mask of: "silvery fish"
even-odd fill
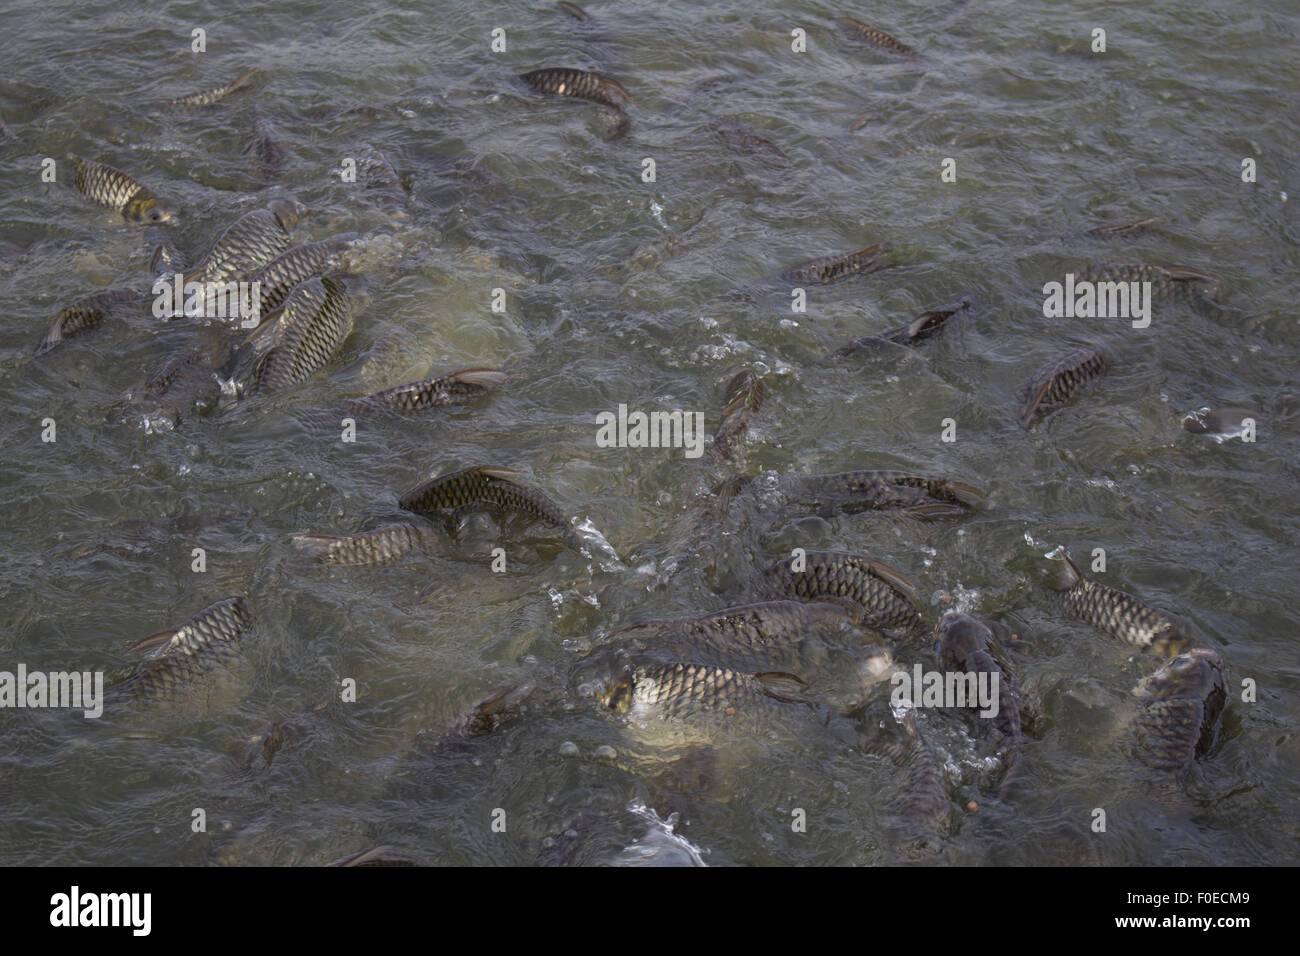
[[[74,156],[74,187],[87,198],[113,209],[129,221],[136,223],[163,223],[173,219],[176,207],[169,201],[160,197],[128,175],[108,165]]]

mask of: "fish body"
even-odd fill
[[[854,35],[861,38],[882,49],[906,56],[915,56],[915,52],[891,35],[854,19],[845,17],[834,20],[848,29]]]
[[[723,410],[719,427],[710,446],[710,458],[731,460],[744,439],[750,420],[760,410],[767,393],[760,379],[748,370],[739,373],[729,382],[726,393],[727,403]]]
[[[129,221],[136,223],[163,223],[172,219],[175,209],[171,202],[157,195],[130,176],[108,165],[74,156],[74,187],[89,199],[113,209]]]
[[[291,539],[295,547],[325,563],[348,565],[382,565],[396,561],[409,553],[428,550],[441,541],[433,528],[412,522],[397,522],[378,529],[345,536],[336,536],[312,534],[294,534]]]
[[[366,396],[358,401],[364,404],[380,406],[398,413],[413,413],[433,408],[470,402],[485,395],[491,389],[506,382],[506,375],[498,369],[470,368],[435,378],[397,386]]]
[[[875,271],[874,267],[878,265],[891,248],[887,243],[877,243],[853,252],[825,257],[806,262],[783,273],[782,278],[788,281],[806,284],[828,284],[867,271]]]
[[[277,199],[267,208],[255,210],[241,217],[226,229],[203,259],[185,278],[186,282],[224,283],[246,278],[264,268],[289,248],[291,243],[291,232],[299,218],[298,210],[293,203]]]
[[[64,340],[100,325],[116,307],[132,302],[141,303],[148,299],[135,290],[123,289],[96,293],[80,298],[59,312],[36,347],[34,354],[39,355],[53,348]]]
[[[558,505],[538,491],[518,481],[519,474],[510,470],[487,466],[477,466],[434,478],[411,490],[399,499],[399,507],[431,517],[488,506],[510,513],[515,513],[560,529],[570,547],[575,545],[576,539],[568,518]]]
[[[149,263],[150,272],[157,278],[167,277],[179,272],[183,273],[186,267],[186,259],[183,253],[168,243],[164,242],[156,246]]]
[[[254,111],[252,119],[251,133],[241,147],[241,154],[249,157],[256,161],[261,177],[265,180],[270,180],[281,170],[287,159],[286,151],[275,138],[269,125],[258,111]]]
[[[889,470],[868,470],[826,475],[784,476],[781,486],[797,504],[821,513],[855,513],[865,510],[898,508],[915,517],[930,518],[959,516],[982,504],[987,497],[979,488],[937,476],[917,475]]]
[[[352,331],[353,323],[351,308],[342,282],[331,277],[309,279],[299,284],[287,298],[271,331],[273,342],[259,363],[256,375],[257,389],[265,391],[274,391],[305,380],[329,361]]]
[[[905,628],[913,630],[922,627],[915,587],[900,572],[866,555],[843,552],[806,551],[803,557],[803,570],[794,571],[794,558],[781,560],[768,567],[761,575],[760,587],[765,594],[807,601],[835,601],[849,609],[856,624],[873,628]]]
[[[1151,282],[1152,300],[1181,300],[1186,301],[1212,297],[1217,290],[1219,280],[1214,276],[1186,267],[1143,264],[1127,264],[1104,263],[1085,266],[1075,272],[1075,282],[1085,281],[1096,282]]]
[[[251,68],[241,73],[229,84],[204,91],[178,97],[168,101],[168,106],[205,106],[219,102],[235,91],[243,86],[258,72],[256,68]]]
[[[971,310],[970,300],[963,300],[959,303],[939,309],[923,312],[908,323],[875,335],[864,336],[854,340],[835,353],[844,356],[888,342],[905,346],[914,345],[939,333],[953,317],[969,314]]]
[[[238,659],[240,642],[252,631],[253,619],[246,604],[241,597],[231,597],[206,607],[177,628],[152,635],[137,643],[136,648],[152,648],[152,653],[141,662],[133,673],[115,688],[115,692],[139,699],[171,699],[184,695],[195,682],[217,668]]]
[[[621,110],[622,104],[633,102],[630,96],[618,81],[599,73],[569,68],[544,68],[520,74],[519,78],[531,89],[537,92],[583,99]]]
[[[1085,384],[1105,373],[1115,361],[1115,354],[1106,347],[1077,349],[1050,362],[1038,371],[1024,390],[1026,401],[1020,419],[1022,426],[1029,428],[1041,417],[1069,402]]]
[[[939,625],[941,658],[947,670],[967,673],[997,675],[998,685],[998,712],[990,719],[995,727],[1010,738],[1017,739],[1022,737],[1022,702],[1012,674],[1007,666],[992,632],[987,626],[969,615],[950,611],[943,616]]]
[[[1144,765],[1160,774],[1175,775],[1185,770],[1210,749],[1227,698],[1223,661],[1216,651],[1198,648],[1171,659],[1154,674],[1144,679],[1132,692],[1137,701],[1133,743],[1136,754]]]
[[[1125,642],[1143,648],[1150,648],[1167,657],[1177,656],[1191,641],[1169,617],[1127,593],[1090,579],[1065,555],[1061,582],[1056,586],[1063,613]]]
[[[741,730],[759,730],[773,717],[808,707],[802,696],[803,681],[793,675],[777,673],[750,674],[712,666],[681,663],[651,663],[628,667],[602,687],[599,699],[604,706],[637,722],[660,721],[679,721],[729,725]]]
[[[319,241],[297,245],[287,249],[269,262],[253,276],[252,280],[260,284],[260,307],[263,320],[281,305],[295,287],[309,279],[325,275],[340,266],[343,255],[353,242],[361,237],[355,233],[342,233]]]

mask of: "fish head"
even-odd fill
[[[1226,693],[1222,659],[1215,650],[1203,648],[1197,648],[1175,657],[1162,666],[1158,671],[1144,679],[1133,691],[1133,695],[1145,699],[1161,699],[1190,698],[1206,700],[1216,697],[1224,697]]]
[[[940,652],[946,667],[963,667],[966,660],[976,651],[986,649],[993,640],[992,632],[986,625],[968,614],[949,610],[943,616],[938,626]]]
[[[160,224],[172,221],[176,214],[176,208],[170,201],[159,197],[150,196],[146,198],[135,199],[128,203],[123,212],[126,218],[133,222],[144,224]]]

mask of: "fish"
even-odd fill
[[[852,627],[850,613],[846,608],[832,603],[809,604],[791,600],[776,600],[732,607],[694,617],[644,621],[623,626],[609,632],[602,643],[670,656],[673,661],[717,665],[748,672],[776,671],[795,666],[806,667],[819,665],[825,658],[821,636]]]
[[[1134,234],[1143,231],[1149,226],[1159,223],[1160,219],[1154,216],[1150,216],[1119,224],[1103,224],[1087,229],[1086,234],[1106,238],[1117,236]]]
[[[271,180],[283,167],[287,158],[287,152],[274,137],[271,129],[260,112],[254,110],[252,114],[251,134],[241,147],[241,154],[252,158],[257,162],[260,175],[265,180]]]
[[[794,267],[781,274],[784,280],[808,284],[828,284],[867,271],[878,271],[872,266],[877,266],[891,249],[888,243],[876,243],[853,252],[819,258]]]
[[[789,166],[789,156],[773,142],[752,132],[749,128],[737,123],[721,123],[713,126],[723,143],[730,150],[748,155],[757,155],[766,163],[777,166]]]
[[[878,47],[889,51],[907,56],[916,56],[915,52],[891,35],[852,18],[836,18],[835,22],[847,28],[855,35],[866,40]]]
[[[344,285],[337,277],[310,278],[294,288],[276,316],[270,317],[251,336],[272,336],[257,365],[254,374],[257,390],[271,392],[305,380],[329,361],[352,331],[353,317]]]
[[[160,278],[184,272],[186,265],[186,260],[183,253],[168,243],[164,242],[157,245],[150,259],[149,270],[156,277]]]
[[[998,677],[998,711],[990,720],[997,729],[1015,741],[1023,738],[1022,724],[1023,704],[1010,669],[992,632],[985,624],[967,614],[949,611],[942,618],[939,625],[940,656],[946,669],[971,674],[987,673]]]
[[[1050,362],[1039,370],[1021,392],[1027,398],[1020,418],[1021,424],[1028,430],[1039,418],[1067,404],[1086,383],[1104,374],[1116,360],[1116,354],[1106,346],[1074,350]]]
[[[66,339],[98,326],[119,306],[129,303],[144,303],[148,298],[137,291],[128,289],[118,289],[95,293],[78,299],[64,309],[60,310],[34,350],[35,355],[43,354]]]
[[[1198,434],[1209,434],[1220,441],[1229,438],[1239,437],[1244,434],[1244,424],[1247,419],[1254,421],[1257,430],[1261,419],[1260,414],[1248,408],[1231,406],[1215,409],[1206,406],[1191,412],[1183,418],[1182,423],[1185,430]]]
[[[156,224],[171,221],[175,215],[175,206],[168,200],[159,196],[125,173],[105,164],[73,156],[74,170],[74,188],[88,198],[112,209],[130,222]]]
[[[311,278],[325,275],[341,265],[343,255],[353,243],[361,237],[358,233],[341,233],[319,241],[302,244],[289,248],[268,263],[254,275],[251,281],[260,283],[260,314],[264,324],[269,315],[279,308],[291,291],[301,283]]]
[[[974,486],[938,476],[918,475],[888,470],[804,476],[782,476],[781,485],[794,502],[817,513],[854,513],[865,510],[897,508],[914,517],[925,519],[960,516],[981,505],[986,499],[985,493]]]
[[[211,604],[176,628],[155,633],[136,643],[132,649],[151,651],[131,674],[114,688],[115,695],[126,695],[132,698],[158,700],[183,696],[193,684],[219,667],[229,664],[239,657],[239,645],[252,631],[255,623],[243,597],[231,597]]]
[[[924,626],[915,587],[901,572],[867,555],[847,552],[823,551],[804,551],[802,570],[794,571],[795,558],[782,559],[769,566],[760,574],[758,587],[764,595],[808,601],[832,601],[846,608],[855,624],[875,629],[899,628],[914,632]]]
[[[145,382],[140,391],[141,396],[161,397],[178,389],[187,395],[189,407],[202,415],[208,414],[217,407],[222,392],[214,370],[221,368],[229,358],[231,348],[223,338],[206,338],[200,346],[182,352],[170,359]]]
[[[365,146],[358,153],[356,157],[359,180],[364,182],[366,188],[380,194],[385,204],[392,209],[405,204],[408,198],[400,176],[390,160],[385,154],[370,146]]]
[[[171,107],[180,106],[204,106],[214,104],[224,99],[230,94],[244,86],[250,78],[259,71],[255,68],[249,68],[240,74],[230,83],[220,87],[175,98],[168,101],[167,105]]]
[[[938,309],[923,312],[908,323],[878,334],[865,336],[855,339],[834,353],[839,356],[847,356],[868,348],[876,347],[886,342],[907,346],[915,344],[933,336],[942,330],[952,318],[971,314],[972,308],[970,300],[964,299],[958,303]]]
[[[1068,556],[1063,554],[1061,578],[1056,587],[1063,612],[1069,617],[1083,622],[1108,635],[1141,648],[1151,648],[1166,657],[1176,657],[1191,641],[1171,618],[1127,593],[1087,578]]]
[[[349,565],[380,565],[393,562],[412,552],[426,551],[441,541],[433,528],[412,522],[396,522],[373,530],[342,536],[300,533],[291,536],[291,542],[298,550],[326,563]]]
[[[520,473],[506,469],[488,466],[477,466],[433,478],[401,496],[399,507],[430,517],[488,506],[550,525],[560,530],[569,546],[581,551],[580,545],[567,517],[558,505],[538,491],[519,482]]]
[[[1223,660],[1216,651],[1197,647],[1166,662],[1160,670],[1144,679],[1131,693],[1138,700],[1132,743],[1137,756],[1146,767],[1162,775],[1176,775],[1189,768],[1197,758],[1205,756],[1213,744],[1216,728],[1227,700]]]
[[[897,721],[904,731],[906,739],[902,744],[883,744],[863,739],[863,751],[887,757],[901,770],[899,792],[887,807],[901,825],[898,848],[901,854],[911,862],[932,859],[942,851],[942,842],[952,826],[952,802],[943,769],[930,744],[921,731],[913,709],[908,708]]]
[[[1219,280],[1212,275],[1185,267],[1142,264],[1125,264],[1104,263],[1085,266],[1075,271],[1075,282],[1085,281],[1096,282],[1151,282],[1151,300],[1180,300],[1187,301],[1212,298],[1217,291]]]
[[[587,13],[578,5],[567,0],[558,0],[557,6],[572,16],[580,21],[587,21],[589,18]]]
[[[275,200],[266,208],[255,210],[240,217],[224,231],[201,261],[185,277],[185,282],[224,283],[245,278],[260,271],[288,249],[291,244],[291,234],[299,219],[299,210],[295,203],[283,200]]]
[[[521,74],[517,77],[535,92],[579,98],[618,109],[626,103],[633,103],[632,99],[622,85],[612,78],[600,73],[568,68],[543,68]]]
[[[499,369],[481,368],[468,368],[439,377],[397,386],[368,395],[355,401],[360,405],[379,406],[398,413],[411,413],[444,406],[467,403],[483,396],[492,388],[500,386],[508,379]]]
[[[328,867],[430,867],[430,864],[419,858],[388,846],[376,846],[330,863]]]
[[[727,403],[723,410],[720,423],[709,449],[710,458],[714,460],[720,459],[731,460],[744,439],[750,421],[761,408],[767,392],[759,378],[746,369],[738,373],[731,379],[726,390]]]
[[[806,709],[810,704],[803,696],[804,682],[796,675],[778,672],[750,674],[713,666],[682,663],[649,663],[626,667],[599,688],[597,698],[603,706],[616,713],[637,720],[679,720],[729,724],[743,730],[758,730],[772,715],[790,711],[791,705]]]
[[[456,726],[455,733],[463,737],[471,738],[485,736],[518,719],[521,715],[523,706],[538,688],[530,680],[502,687],[477,704]]]

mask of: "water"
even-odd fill
[[[956,820],[942,858],[957,863],[1295,863],[1300,675],[1295,666],[1296,376],[1297,14],[1288,2],[1165,4],[1159,12],[1102,4],[858,5],[590,3],[584,24],[551,5],[356,3],[323,17],[313,3],[268,4],[218,16],[186,2],[154,4],[146,22],[129,10],[60,3],[11,5],[6,17],[0,273],[4,520],[0,530],[0,668],[129,670],[131,643],[233,593],[245,595],[259,623],[236,690],[204,706],[83,719],[78,712],[0,712],[0,860],[7,864],[319,864],[383,842],[437,863],[534,863],[571,827],[570,863],[613,862],[646,837],[646,804],[709,864],[893,862],[898,775],[840,723],[672,761],[575,703],[542,709],[493,735],[420,754],[491,690],[524,679],[569,695],[568,671],[604,630],[638,619],[716,610],[742,593],[748,570],[800,547],[866,551],[911,576],[932,620],[952,605],[1003,617],[1017,630],[1020,681],[1047,719],[1028,755],[1030,790],[1012,809],[991,798],[988,745],[959,714],[921,717],[947,773]],[[287,191],[311,208],[296,240],[360,231],[367,300],[335,371],[384,341],[398,356],[386,385],[469,366],[505,367],[512,381],[484,402],[362,431],[354,444],[306,423],[307,413],[362,390],[355,376],[321,375],[266,402],[227,400],[211,417],[144,417],[123,399],[196,334],[193,323],[115,320],[36,359],[30,353],[59,307],[98,288],[148,284],[148,255],[164,233],[196,260],[231,220]],[[926,523],[880,513],[822,519],[767,513],[749,536],[721,541],[722,567],[669,573],[685,555],[699,465],[670,450],[597,449],[595,415],[604,409],[701,410],[714,429],[725,383],[742,367],[760,373],[770,395],[744,450],[745,472],[814,473],[893,467],[953,476],[988,490],[991,507],[969,519]],[[1177,615],[1226,658],[1230,695],[1219,738],[1189,794],[1175,807],[1154,806],[1115,747],[1129,691],[1156,663],[1052,610],[1035,575],[1058,544],[1082,560],[1105,548],[1109,582]],[[428,476],[479,463],[511,467],[607,537],[626,567],[584,559],[536,531],[499,539],[490,520],[473,518],[452,548],[383,569],[319,568],[293,553],[292,532],[347,533],[395,513],[397,496]],[[1172,263],[1220,276],[1218,304],[1164,306],[1144,331],[1118,319],[1044,320],[1041,286],[1090,261]],[[125,169],[182,207],[176,228],[144,231],[39,176],[40,159],[78,153]],[[1123,353],[1118,368],[1033,432],[1017,426],[1019,385],[1055,354],[1104,341]],[[635,97],[628,135],[607,140],[595,105],[527,94],[510,76],[548,64],[612,73]],[[807,313],[795,315],[774,275],[793,264],[878,241],[893,242],[895,268],[811,291]],[[968,295],[976,318],[916,348],[828,363],[827,351]],[[339,176],[341,161],[367,146],[386,152],[410,185],[405,218]],[[1217,443],[1179,428],[1180,415],[1200,406],[1247,405],[1262,413],[1259,441]],[[897,35],[922,57],[900,62],[845,38],[830,20],[846,13]],[[155,103],[227,82],[251,63],[264,71],[249,87],[210,109],[164,114]],[[269,181],[242,152],[256,109],[288,154]],[[665,262],[612,281],[606,271],[644,243],[681,232],[685,240]],[[1101,241],[1084,229],[1155,214],[1159,230]],[[247,748],[276,719],[287,729],[270,766]],[[736,128],[776,143],[788,158],[737,146]],[[1107,29],[1105,56],[1088,52],[1093,27]],[[507,574],[488,570],[496,545],[507,547]],[[1109,810],[1107,834],[1090,833],[1095,807]],[[507,52],[489,52],[492,28],[507,30]],[[808,30],[808,52],[791,52],[793,27]],[[207,53],[189,51],[195,26],[207,29]],[[1241,159],[1256,159],[1258,182],[1241,182]],[[956,159],[957,182],[940,182],[943,158]],[[192,548],[206,549],[207,571],[192,572]],[[357,702],[340,701],[343,680],[356,681]]]

